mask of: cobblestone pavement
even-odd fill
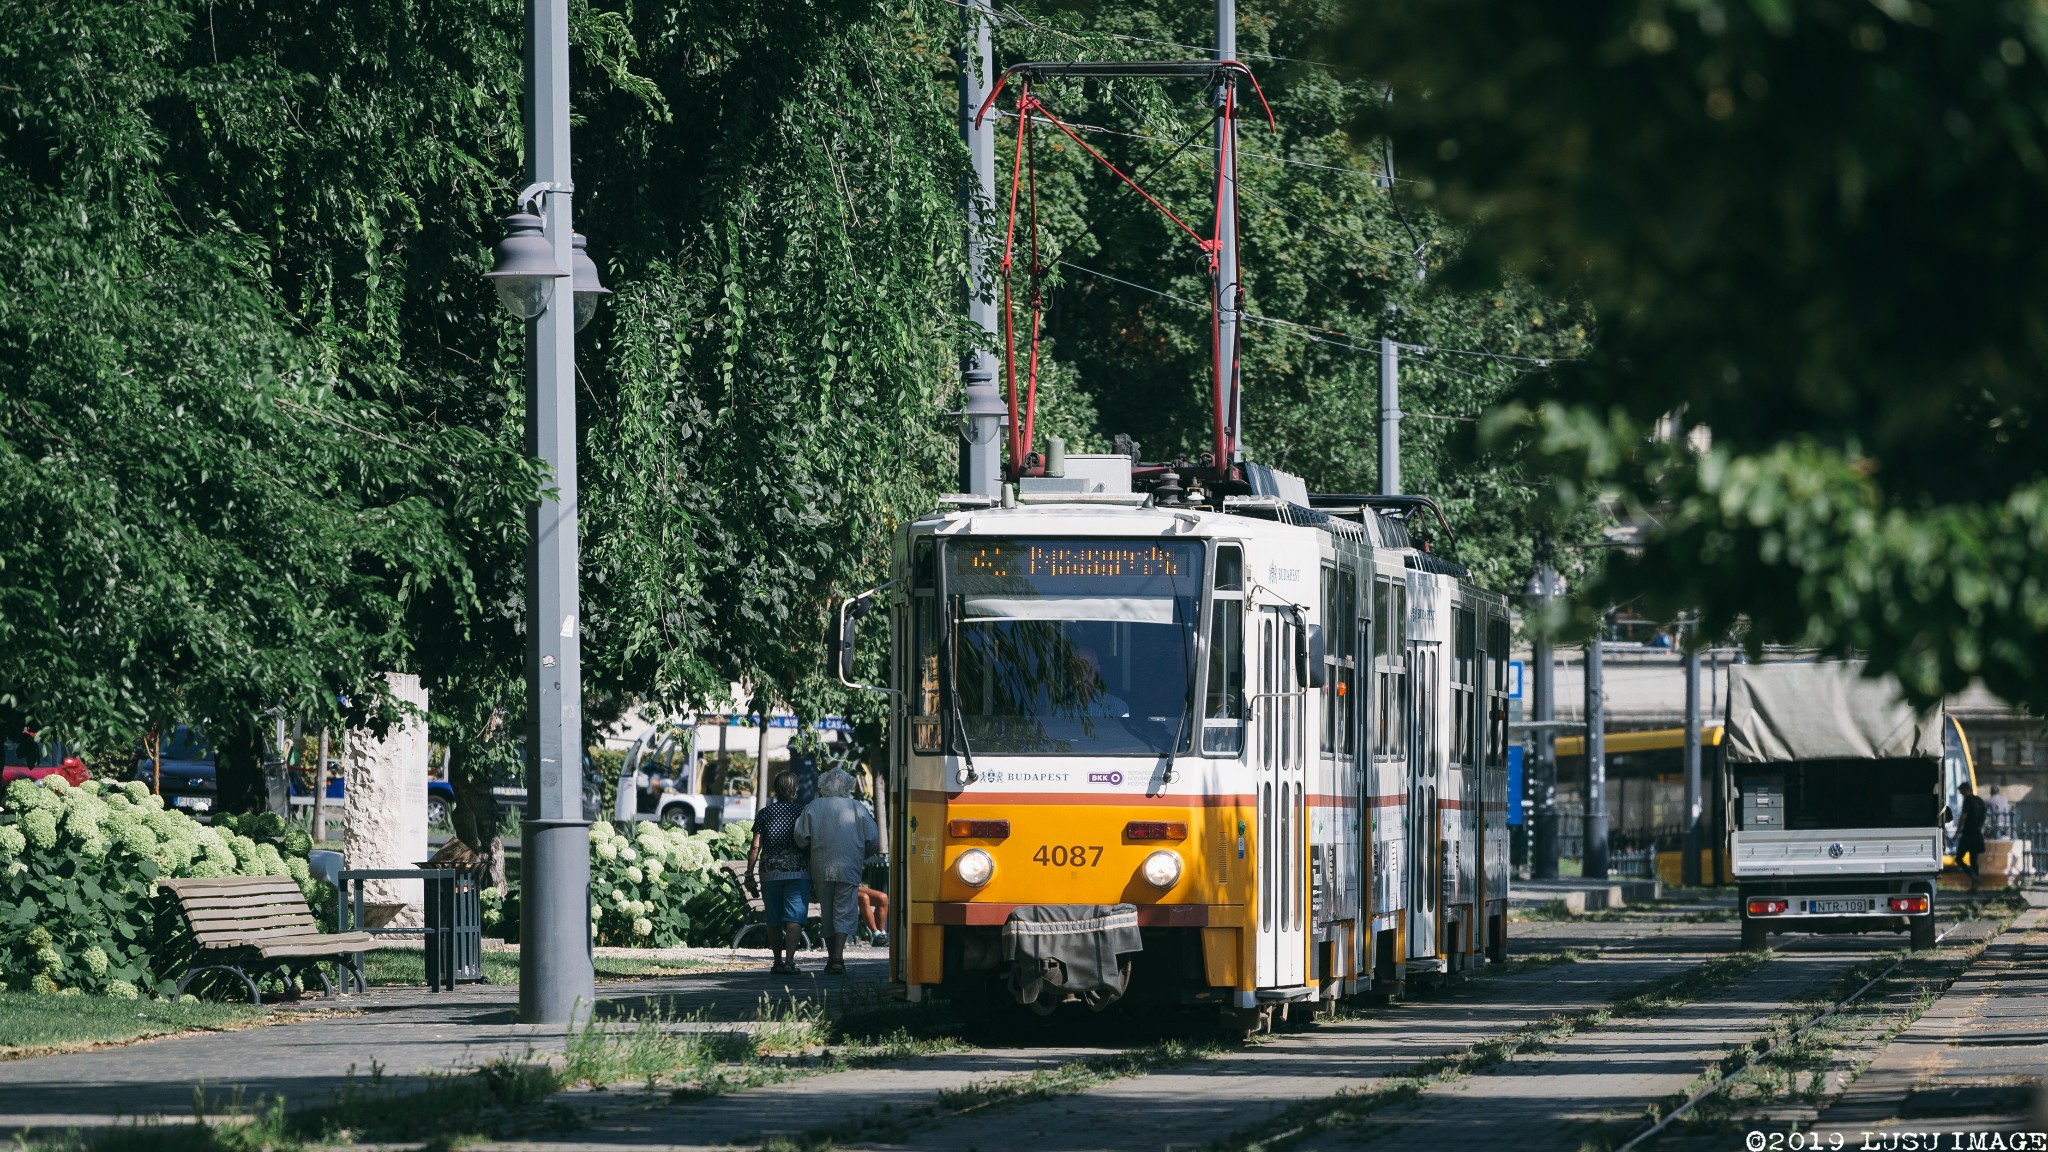
[[[1773,1017],[1891,945],[1885,938],[1826,941],[1824,949],[1804,941],[1782,950],[1760,970],[1733,985],[1660,1015],[1612,1018],[1600,1026],[1577,1032],[1543,1051],[1522,1056],[1477,1075],[1441,1084],[1410,1103],[1394,1106],[1374,1116],[1368,1127],[1303,1144],[1303,1148],[1412,1147],[1426,1142],[1432,1150],[1513,1148],[1518,1152],[1573,1152],[1602,1136],[1624,1140],[1651,1103],[1685,1093],[1709,1066],[1733,1049],[1765,1033]]]
[[[1810,1129],[1824,1134],[1841,1133],[1856,1147],[1865,1132],[2041,1131],[2048,1121],[2043,1109],[2044,1077],[2048,1077],[2048,910],[2032,909],[2014,922],[1909,1029],[1894,1039]]]
[[[875,1146],[942,1149],[1185,1148],[1197,1146],[1303,1098],[1329,1094],[1347,1078],[1377,1075],[1575,1007],[1596,1005],[1624,988],[1684,969],[1712,952],[1726,952],[1727,927],[1564,922],[1517,946],[1522,953],[1599,949],[1601,958],[1481,979],[1441,996],[1286,1035],[1209,1060],[1022,1107],[993,1109],[983,1118],[946,1118],[892,1137],[902,1143]],[[609,1152],[631,1148],[711,1149],[810,1132],[863,1116],[880,1122],[931,1102],[938,1091],[1101,1054],[1105,1049],[1046,1045],[1041,1042],[983,1048],[972,1055],[921,1059],[897,1067],[833,1073],[693,1104],[672,1105],[627,1094],[572,1104],[584,1113],[582,1127],[563,1138],[490,1145],[522,1152]],[[840,1139],[837,1147],[863,1147],[859,1141]]]
[[[1553,960],[1467,981],[1419,998],[1059,1097],[948,1114],[937,1108],[940,1092],[1087,1059],[1154,1038],[1112,1028],[1078,1031],[1060,1026],[959,1051],[822,1074],[690,1103],[639,1090],[566,1093],[555,1099],[577,1118],[561,1134],[484,1146],[502,1152],[617,1152],[757,1146],[775,1136],[846,1149],[1082,1152],[1089,1149],[1178,1150],[1278,1136],[1325,1100],[1413,1072],[1419,1064],[1565,1013],[1598,1008],[1629,992],[1734,952],[1735,924],[1668,915],[1516,924],[1515,954]],[[1611,1019],[1513,1059],[1388,1100],[1354,1127],[1285,1133],[1287,1147],[1563,1150],[1623,1137],[1649,1104],[1678,1095],[1727,1049],[1760,1033],[1773,1014],[1900,941],[1883,937],[1794,939],[1758,972],[1663,1015]],[[0,1132],[103,1125],[127,1115],[190,1116],[193,1070],[204,1070],[213,1100],[278,1096],[296,1103],[319,1103],[376,1062],[400,1082],[506,1055],[559,1053],[562,1035],[515,1024],[513,989],[472,987],[448,996],[401,990],[362,998],[359,1015],[139,1044],[127,1048],[0,1063]],[[1996,1113],[2009,1128],[2026,1102],[2014,1083],[2048,1064],[2048,933],[2036,911],[1998,939],[1941,1000],[1888,1049],[1822,1119],[1848,1133],[1906,1113],[1906,1128],[1961,1127]],[[764,995],[854,1000],[877,995],[880,955],[855,956],[849,981],[779,980],[756,968],[609,984],[600,989],[614,1011],[660,1010],[719,1023],[748,1018]]]
[[[380,989],[336,1002],[333,1015],[242,1031],[169,1037],[123,1047],[0,1062],[0,1139],[27,1129],[89,1128],[149,1117],[188,1119],[194,1114],[194,1090],[203,1090],[210,1111],[277,1097],[294,1106],[324,1101],[376,1068],[399,1087],[433,1073],[468,1068],[500,1055],[560,1053],[564,1045],[564,1030],[520,1025],[516,1020],[517,990],[508,986],[465,985],[448,994],[419,989]],[[754,1012],[762,997],[812,999],[869,995],[884,976],[885,957],[877,949],[849,948],[849,978],[827,980],[814,972],[793,979],[770,976],[765,959],[744,958],[737,969],[667,978],[600,983],[599,996],[612,1010],[701,1017],[708,1022],[739,1021]]]

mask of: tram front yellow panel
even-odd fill
[[[1205,805],[1201,796],[1188,805],[1126,804],[1104,799],[1033,796],[1028,803],[912,801],[909,894],[914,902],[1026,904],[1247,905],[1251,899],[1255,846],[1249,808]],[[1141,870],[1147,857],[1161,850],[1174,852],[1182,862],[1180,880],[1164,892],[1146,881]],[[953,866],[963,851],[979,848],[994,859],[993,876],[978,889],[961,881]],[[992,831],[985,822],[1007,821],[1006,836],[962,834]],[[1226,913],[1212,912],[1208,922],[1235,923],[1239,908]]]

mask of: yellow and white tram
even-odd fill
[[[1299,480],[1252,465],[1248,496],[1134,490],[1129,457],[1072,457],[1062,477],[1024,477],[998,501],[958,496],[898,534],[891,583],[850,603],[842,622],[886,606],[891,642],[892,978],[907,999],[950,998],[967,1013],[1019,1002],[1045,1013],[1062,1004],[1212,1005],[1241,1027],[1366,991],[1397,992],[1406,979],[1505,958],[1507,916],[1506,717],[1508,626],[1505,601],[1464,581],[1462,569],[1412,545],[1404,519],[1427,501],[1308,496]],[[852,625],[842,623],[842,676],[851,671]]]

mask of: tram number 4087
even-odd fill
[[[1046,846],[1042,844],[1032,858],[1034,862],[1043,866],[1064,867],[1096,866],[1104,850],[1102,846],[1062,845]]]

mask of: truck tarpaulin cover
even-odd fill
[[[1919,715],[1901,699],[1897,685],[1889,679],[1865,679],[1859,661],[1809,664],[1744,665],[1731,668],[1725,744],[1730,763],[1771,763],[1847,759],[1870,760],[1939,759],[1942,754],[1941,712],[1937,709]]]

